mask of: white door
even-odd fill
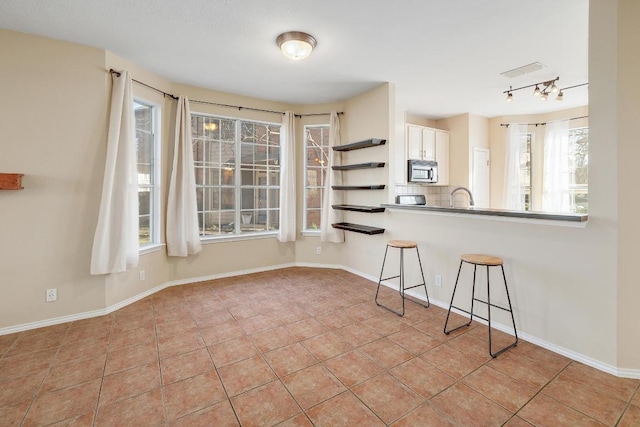
[[[475,207],[484,208],[490,207],[490,153],[489,149],[481,148],[473,148],[473,165],[472,186],[471,190],[475,201]]]

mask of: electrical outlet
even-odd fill
[[[140,270],[139,275],[139,281],[144,281],[146,278],[146,274],[145,270]]]
[[[57,300],[57,289],[47,289],[46,292],[46,302],[53,302]]]
[[[439,286],[438,287],[442,286],[442,276],[440,275],[436,275],[435,278],[435,286]]]
[[[319,254],[317,255],[321,254],[321,246],[318,246],[316,249],[316,254]]]

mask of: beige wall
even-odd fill
[[[97,218],[104,160],[108,109],[106,90],[107,75],[104,71],[104,51],[4,30],[0,30],[0,68],[2,72],[4,101],[0,105],[0,173],[24,173],[24,191],[0,191],[0,287],[4,296],[0,301],[0,328],[49,319],[70,313],[90,311],[103,308],[105,300],[104,278],[89,275],[90,258],[94,229]],[[58,288],[58,303],[45,303],[45,291],[49,288]]]
[[[407,113],[405,117],[405,120],[407,124],[413,124],[422,126],[435,128],[437,125],[437,121],[435,120]]]
[[[623,0],[618,2],[617,57],[612,52],[596,58],[603,61],[611,60],[617,65],[616,82],[611,82],[611,76],[596,87],[599,97],[605,98],[612,90],[616,99],[615,105],[608,104],[617,114],[617,169],[617,188],[619,213],[618,270],[618,293],[617,297],[618,311],[618,355],[617,364],[622,368],[640,368],[640,331],[638,327],[638,301],[640,301],[640,286],[638,286],[638,262],[640,235],[640,228],[638,224],[638,213],[640,209],[637,185],[640,179],[640,169],[637,161],[640,156],[640,144],[638,144],[638,119],[640,115],[640,85],[637,80],[640,73],[640,58],[638,54],[638,45],[640,41],[640,27],[638,23],[640,16],[640,3],[635,0]],[[613,36],[601,37],[608,47],[612,48]],[[613,72],[613,65],[608,65],[606,70]],[[608,9],[603,12],[608,18]],[[605,89],[605,82],[611,83]],[[595,90],[592,85],[589,90]],[[598,170],[605,173],[600,167]],[[615,152],[607,155],[613,156]]]

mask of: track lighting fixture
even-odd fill
[[[535,83],[514,89],[510,86],[508,90],[502,92],[507,94],[506,102],[510,104],[513,100],[513,92],[520,90],[534,87],[533,95],[540,98],[542,101],[546,101],[550,94],[557,94],[555,98],[558,101],[562,101],[564,96],[563,91],[569,89],[587,85],[589,84],[587,83],[580,84],[563,88],[559,88],[555,82],[559,81],[559,77],[554,78],[556,79]]]
[[[510,92],[509,91],[506,99],[507,104],[508,103],[512,102],[513,98],[513,94]]]
[[[536,96],[540,96],[541,94],[541,92],[538,85],[536,85],[535,88],[533,95]]]

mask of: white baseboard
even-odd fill
[[[309,263],[302,262],[298,263],[290,263],[244,270],[170,281],[150,289],[106,308],[17,325],[0,329],[0,336],[78,320],[101,316],[111,313],[169,287],[236,276],[294,267],[307,267],[318,268],[341,269],[376,283],[378,282],[378,277],[372,276],[343,265]],[[518,338],[599,370],[619,377],[636,379],[640,379],[640,369],[631,369],[619,368],[546,341],[523,332],[519,331]],[[512,328],[493,321],[494,328],[513,336]],[[448,310],[449,303],[430,298],[430,303]],[[411,291],[406,291],[410,296],[426,302],[425,298]],[[388,283],[382,285],[398,290]],[[477,319],[479,323],[487,324],[483,319]],[[460,314],[466,314],[453,309]]]
[[[592,358],[549,342],[518,330],[518,338],[578,362],[618,377],[636,379],[640,379],[640,369],[622,369],[612,365],[607,364]],[[514,336],[512,327],[493,321],[492,326],[496,329],[507,334]],[[449,302],[444,302],[430,298],[430,303],[434,305],[445,309],[449,309]],[[405,292],[413,298],[426,302],[426,298],[410,290]],[[385,282],[381,284],[395,290],[399,289]],[[473,318],[481,324],[487,325],[487,322],[482,319]],[[454,308],[452,311],[458,314],[468,316],[468,315]],[[377,278],[372,281],[378,282]],[[360,276],[366,277],[364,274]]]

